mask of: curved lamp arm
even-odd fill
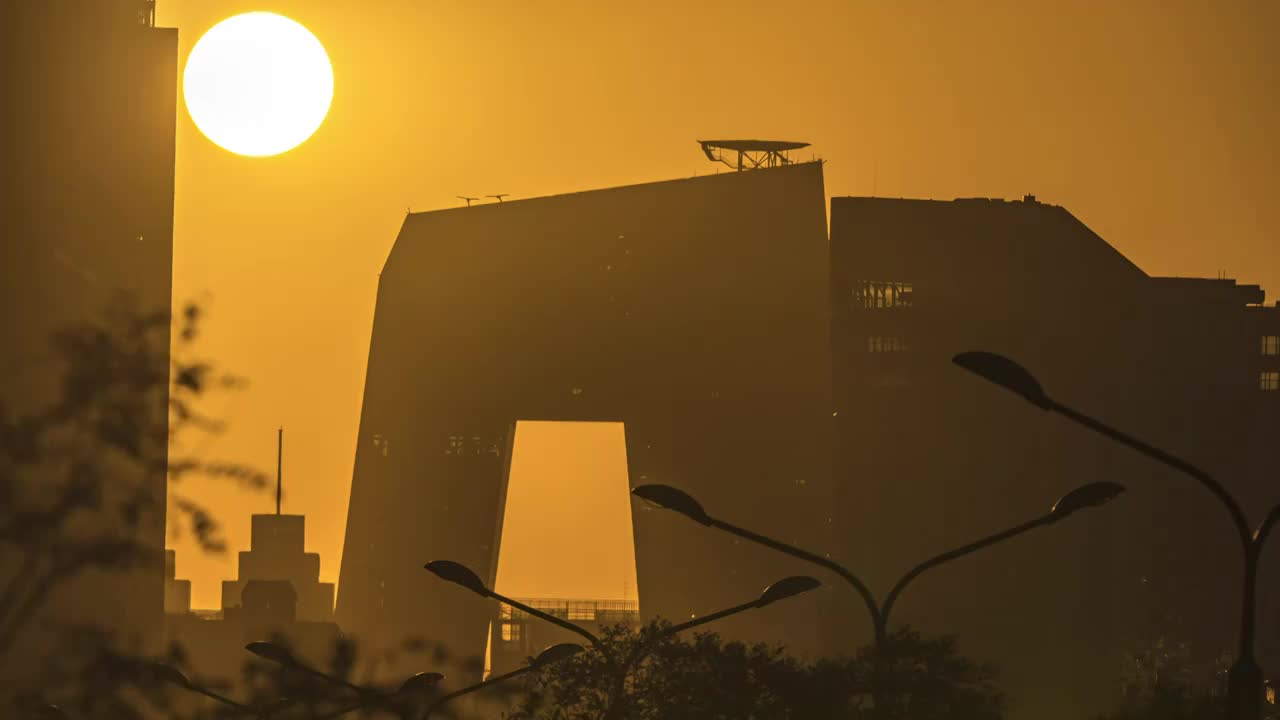
[[[881,639],[883,631],[880,609],[868,587],[848,569],[829,559],[714,518],[708,518],[709,525],[752,542],[823,567],[837,574],[856,590],[862,599],[873,621],[877,640]]]
[[[1243,546],[1247,549],[1250,543],[1251,536],[1246,515],[1237,501],[1226,488],[1205,471],[1186,461],[1052,399],[1048,399],[1048,409],[1176,470],[1190,476],[1211,492],[1227,510],[1231,517]]]
[[[603,650],[600,639],[594,634],[582,627],[566,620],[536,609],[504,596],[490,590],[488,593],[490,597],[528,614],[572,632],[590,641],[592,645]]]
[[[989,546],[1037,528],[1054,523],[1059,518],[1051,512],[1040,517],[928,559],[912,568],[897,581],[885,598],[880,617],[886,628],[891,611],[898,597],[908,584],[922,573],[939,565],[975,552]],[[881,633],[886,632],[882,627]]]
[[[442,696],[429,705],[422,716],[423,720],[427,720],[435,710],[446,703],[460,696],[472,693],[483,689],[491,685],[500,683],[527,673],[536,668],[532,665],[527,665],[500,675],[492,676],[482,682],[462,688]]]

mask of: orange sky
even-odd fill
[[[455,206],[455,196],[504,193],[525,197],[714,172],[693,141],[701,136],[807,140],[824,159],[828,193],[937,198],[1035,195],[1066,207],[1151,274],[1216,276],[1220,271],[1280,292],[1280,160],[1274,130],[1280,126],[1280,5],[1270,0],[1046,0],[1038,1],[859,0],[650,2],[399,0],[159,0],[158,25],[180,28],[180,63],[203,31],[227,16],[256,9],[282,13],[308,26],[328,49],[335,71],[335,98],[327,121],[305,145],[274,159],[236,157],[207,141],[179,107],[174,275],[175,300],[204,299],[210,312],[202,352],[252,380],[250,390],[209,404],[232,425],[226,434],[195,446],[203,455],[273,466],[277,425],[286,426],[286,512],[307,514],[309,549],[322,553],[322,578],[337,579],[377,279],[405,212]],[[248,545],[249,513],[271,511],[274,497],[185,480],[181,490],[204,499],[225,523],[232,553],[202,557],[186,537],[174,538],[180,577],[191,577],[196,607],[217,606],[220,579],[235,577],[235,551]],[[617,597],[616,578],[577,591]]]

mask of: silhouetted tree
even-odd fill
[[[1209,668],[1198,662],[1195,653],[1187,642],[1172,639],[1163,633],[1157,633],[1140,649],[1126,653],[1122,677],[1123,699],[1120,706],[1115,712],[1098,716],[1097,720],[1219,720],[1228,712],[1227,673],[1231,664],[1231,656],[1223,652]],[[1268,691],[1268,703],[1264,705],[1264,720],[1280,720],[1280,707],[1276,706],[1274,691]]]
[[[199,307],[189,304],[175,323],[168,310],[142,311],[128,297],[120,297],[105,310],[100,320],[60,329],[50,338],[60,377],[55,397],[46,407],[19,414],[0,398],[0,661],[12,650],[20,633],[31,628],[38,609],[61,587],[90,571],[126,572],[145,568],[159,573],[163,567],[163,548],[156,540],[164,534],[166,476],[177,513],[175,528],[188,527],[207,552],[223,551],[217,521],[201,504],[177,491],[177,483],[194,473],[227,478],[252,487],[266,487],[266,475],[242,464],[206,461],[169,452],[186,432],[217,433],[223,425],[199,412],[199,401],[213,391],[239,388],[243,381],[191,356],[201,317]],[[44,618],[43,628],[65,636],[70,648],[111,641],[106,633],[75,624],[81,618]],[[65,657],[88,657],[85,653],[69,650]],[[111,655],[105,648],[95,662]]]
[[[511,720],[574,720],[605,717],[614,701],[613,716],[637,720],[823,718],[994,720],[1001,717],[1003,698],[993,684],[994,670],[958,655],[954,638],[926,640],[907,628],[887,638],[879,668],[889,702],[876,709],[871,702],[872,654],[869,648],[853,658],[824,660],[809,666],[786,654],[783,648],[723,641],[717,634],[703,633],[688,639],[662,634],[667,624],[654,621],[635,631],[621,625],[605,629],[602,640],[607,652],[620,657],[641,656],[623,682],[624,696],[615,699],[616,669],[599,649],[591,649],[528,678],[525,695],[510,715]]]

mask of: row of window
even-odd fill
[[[912,306],[913,286],[910,282],[859,281],[852,290],[855,305],[863,309],[908,308]]]
[[[1280,336],[1271,335],[1261,337],[1261,354],[1267,356],[1275,356],[1280,355]]]
[[[1260,389],[1263,391],[1280,391],[1280,371],[1263,371],[1260,375]]]
[[[868,352],[874,353],[895,352],[907,351],[907,347],[901,338],[890,336],[868,336]]]

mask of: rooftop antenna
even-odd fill
[[[467,207],[470,207],[472,202],[478,200],[479,198],[464,196],[456,196],[457,198],[465,201]]]
[[[489,195],[485,197],[496,198],[500,204],[503,198],[510,195],[506,193]]]
[[[282,455],[283,429],[282,425],[278,430],[277,478],[276,507],[276,516],[281,515],[282,485]]]

